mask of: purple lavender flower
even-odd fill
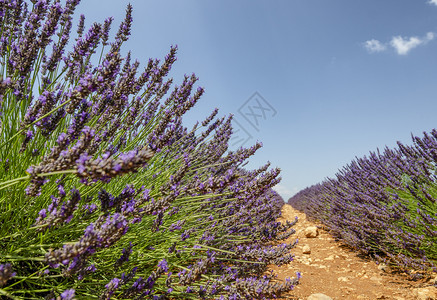
[[[39,230],[43,230],[55,226],[63,222],[69,223],[72,220],[74,211],[75,211],[80,200],[81,199],[79,191],[76,189],[71,190],[71,199],[63,203],[61,207],[59,207],[60,199],[52,196],[52,201],[48,208],[44,209],[39,212],[39,216],[36,220],[36,224],[41,225],[46,225],[46,227]],[[47,212],[51,214],[46,215]]]
[[[75,290],[73,289],[69,289],[65,290],[62,294],[61,292],[60,298],[63,300],[70,300],[74,299],[75,294]]]
[[[92,273],[97,271],[95,264],[92,264],[92,265],[85,267],[82,264],[79,269],[80,269],[78,277],[78,280],[83,280],[87,274]],[[72,270],[75,266],[74,265],[72,269],[71,267],[72,267],[70,264],[69,268]]]
[[[186,221],[187,220],[179,220],[175,223],[171,224],[169,228],[168,227],[168,231],[172,232],[177,230],[181,230]]]
[[[109,283],[105,285],[106,289],[109,290],[115,290],[119,287],[120,281],[121,280],[117,278],[113,278]]]
[[[147,161],[153,157],[154,153],[152,151],[142,148],[144,149],[130,151],[126,153],[122,153],[117,159],[111,157],[105,158],[100,158],[93,160],[87,157],[77,162],[78,177],[82,178],[100,180],[106,180],[116,176],[132,172],[136,172],[139,168],[144,166]]]
[[[7,281],[17,275],[16,274],[16,273],[12,271],[12,265],[9,263],[5,263],[7,264],[0,264],[0,287],[4,286],[7,282]]]
[[[123,263],[128,261],[129,259],[129,257],[132,252],[132,242],[129,242],[129,246],[127,248],[123,248],[122,254],[120,258],[115,262],[115,267],[118,267],[122,265]]]
[[[80,241],[74,244],[66,244],[60,249],[50,251],[45,255],[45,259],[51,266],[55,266],[60,263],[67,264],[72,258],[79,257],[85,258],[95,252],[97,248],[105,248],[110,246],[119,240],[128,230],[128,221],[124,216],[116,212],[115,214],[106,216],[100,216],[95,223],[91,223],[85,230],[84,234],[80,240]]]
[[[63,185],[59,184],[61,185],[58,185],[58,190],[61,197],[65,197],[66,195],[66,193]]]
[[[158,263],[158,268],[160,268],[162,272],[167,272],[168,270],[168,265],[166,260],[164,259],[162,260]]]

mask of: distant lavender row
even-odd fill
[[[141,72],[139,61],[133,61],[129,51],[123,56],[122,44],[129,38],[132,22],[132,7],[128,4],[125,17],[112,42],[108,41],[112,18],[106,19],[102,24],[94,23],[86,30],[85,16],[80,17],[76,38],[72,38],[72,17],[79,0],[66,0],[63,6],[59,0],[0,1],[0,297],[15,299],[200,299],[261,299],[279,297],[297,284],[299,276],[279,282],[267,266],[292,262],[291,250],[296,243],[283,243],[294,231],[292,222],[276,223],[284,200],[271,188],[280,181],[278,168],[269,169],[269,163],[255,170],[244,169],[244,163],[262,146],[259,142],[252,147],[229,151],[228,145],[232,132],[231,117],[217,118],[218,109],[189,129],[183,125],[183,115],[196,104],[203,94],[203,88],[194,88],[198,78],[194,75],[186,75],[180,85],[173,85],[173,78],[166,78],[176,58],[177,46],[172,47],[163,61],[150,59]]]
[[[336,237],[354,248],[383,261],[389,261],[401,269],[436,270],[437,254],[437,130],[430,133],[424,133],[423,137],[413,137],[413,146],[407,146],[398,142],[398,147],[394,149],[385,148],[382,154],[379,150],[361,158],[357,158],[337,172],[335,179],[328,178],[324,182],[308,187],[289,199],[288,203],[297,209],[304,211],[307,215],[324,223]]]

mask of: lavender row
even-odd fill
[[[425,134],[421,137],[413,136],[413,146],[408,146],[398,142],[398,147],[394,149],[385,148],[382,152],[378,150],[362,158],[357,158],[340,170],[333,179],[329,178],[323,182],[302,190],[288,201],[294,207],[305,212],[311,217],[324,223],[336,237],[356,249],[372,256],[379,261],[390,262],[401,270],[436,271],[437,253],[437,181],[436,173],[437,153],[437,130]]]
[[[293,256],[291,251],[295,244],[283,242],[294,233],[293,222],[282,224],[277,221],[284,200],[271,188],[280,181],[280,170],[266,165],[254,170],[246,170],[243,165],[261,146],[260,142],[252,147],[229,151],[228,144],[232,131],[232,116],[219,118],[217,110],[190,129],[183,125],[183,117],[200,99],[205,90],[195,85],[198,79],[194,74],[185,76],[180,84],[175,85],[168,75],[176,60],[177,46],[172,46],[164,60],[150,59],[141,72],[140,63],[132,59],[130,52],[123,54],[123,43],[128,40],[132,24],[132,7],[128,4],[125,19],[120,25],[113,41],[108,41],[112,18],[86,28],[86,18],[81,15],[75,35],[72,27],[74,11],[80,0],[57,1],[39,0],[29,1],[0,1],[0,114],[0,295],[11,298],[78,299],[86,298],[111,299],[262,299],[278,297],[292,290],[301,275],[280,282],[267,266],[291,263]]]

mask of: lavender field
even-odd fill
[[[420,52],[410,66],[410,78],[401,72],[408,65],[405,56],[411,51],[425,50],[437,35],[431,31],[422,36],[399,36],[389,30],[380,34],[381,24],[391,24],[381,12],[378,25],[369,11],[392,11],[388,4],[361,2],[362,7],[347,1],[308,8],[308,1],[285,1],[271,5],[261,1],[250,7],[237,1],[205,7],[198,8],[174,2],[171,31],[162,25],[159,32],[187,37],[183,46],[194,53],[195,70],[217,69],[217,74],[205,73],[216,90],[214,105],[227,97],[239,115],[221,114],[214,106],[191,123],[193,110],[205,97],[205,90],[196,74],[172,77],[181,49],[169,43],[161,59],[136,59],[130,38],[152,42],[159,24],[145,25],[150,32],[133,35],[135,7],[127,3],[121,22],[110,16],[98,21],[76,13],[82,9],[94,16],[96,2],[80,7],[79,0],[0,0],[0,299],[274,299],[292,296],[294,287],[306,279],[293,267],[296,218],[280,219],[284,201],[275,189],[289,196],[309,184],[290,186],[284,170],[282,186],[280,169],[264,161],[279,159],[284,165],[305,167],[297,176],[308,179],[306,160],[323,169],[323,146],[339,138],[325,155],[342,156],[342,148],[360,140],[363,133],[378,132],[384,123],[399,129],[401,125],[416,123],[411,103],[391,105],[393,99],[410,96],[401,87],[410,86],[416,101],[426,101],[425,84],[433,82],[429,91],[435,92],[433,78],[420,67],[432,67],[432,59]],[[329,230],[330,234],[356,251],[414,279],[423,279],[437,271],[437,129],[412,137],[411,144],[400,143],[355,159],[338,171],[336,175],[297,193],[287,202]],[[263,130],[269,145],[267,159],[250,169],[263,144],[254,140]],[[437,0],[415,7],[419,20],[432,20],[429,6],[437,6]],[[234,75],[251,82],[250,93],[261,98],[239,99],[247,90]],[[420,119],[428,119],[432,106],[417,102]],[[165,21],[170,8],[151,14]],[[210,43],[202,44],[191,38],[202,34]],[[351,22],[360,18],[364,18],[352,32]],[[384,121],[368,123],[370,114]],[[253,85],[271,92],[254,93]],[[287,276],[278,273],[276,266],[283,266]],[[348,39],[337,40],[344,29]],[[188,6],[186,17],[178,5]],[[200,57],[212,62],[205,68]],[[427,73],[413,85],[410,80]],[[411,2],[402,9],[409,14]],[[357,132],[352,125],[366,126]],[[230,11],[229,20],[221,14]],[[292,19],[287,11],[297,12]],[[388,94],[389,102],[380,100]],[[339,127],[327,128],[333,122]],[[394,87],[395,95],[386,86]]]
[[[189,129],[183,125],[183,116],[201,99],[204,89],[195,85],[198,79],[194,74],[174,81],[168,75],[176,59],[177,47],[172,45],[166,58],[139,62],[123,46],[130,36],[133,8],[128,4],[124,21],[119,25],[113,40],[109,38],[113,18],[85,27],[85,16],[77,16],[78,26],[73,28],[74,12],[79,0],[55,1],[44,0],[28,1],[0,1],[0,242],[0,298],[17,299],[263,299],[279,297],[298,284],[299,274],[280,282],[268,269],[268,265],[282,265],[292,262],[294,243],[288,244],[282,242],[294,233],[291,222],[283,224],[276,221],[284,201],[271,188],[280,181],[280,170],[267,164],[252,171],[244,167],[247,160],[261,147],[260,143],[233,151],[228,150],[232,116],[219,118],[217,109]]]
[[[398,147],[394,149],[386,148],[382,151],[370,152],[368,156],[357,158],[337,172],[336,178],[329,178],[320,183],[304,189],[288,200],[293,207],[305,212],[310,217],[323,223],[335,237],[357,250],[371,256],[378,261],[387,263],[401,271],[405,271],[413,278],[419,278],[430,272],[437,272],[437,144],[437,129],[429,133],[424,132],[422,137],[413,136],[413,144],[409,146],[398,142]]]

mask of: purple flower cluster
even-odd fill
[[[129,246],[127,248],[123,248],[122,255],[115,263],[114,266],[117,267],[122,265],[123,263],[128,261],[129,259],[129,257],[132,252],[132,242],[130,242]]]
[[[7,281],[17,275],[16,274],[16,273],[12,271],[12,265],[9,263],[5,263],[7,264],[0,264],[0,287],[4,286],[7,282]]]
[[[0,54],[5,62],[6,74],[0,81],[0,111],[2,115],[17,118],[1,124],[2,139],[0,145],[1,167],[14,172],[0,172],[0,191],[12,187],[13,202],[0,197],[0,207],[8,212],[1,215],[0,224],[7,224],[6,240],[16,237],[5,256],[25,258],[14,264],[14,269],[22,275],[41,274],[41,282],[32,275],[15,287],[24,291],[20,296],[70,299],[92,295],[102,299],[119,298],[145,298],[162,299],[178,297],[220,298],[237,299],[278,297],[298,283],[298,278],[279,283],[273,276],[262,276],[271,264],[282,265],[292,262],[295,243],[281,243],[292,235],[294,222],[281,223],[276,221],[284,201],[272,188],[280,179],[280,170],[267,164],[255,170],[244,169],[244,163],[263,145],[256,143],[253,147],[229,151],[232,116],[217,118],[217,109],[190,130],[184,126],[183,117],[198,101],[205,90],[195,86],[198,80],[194,74],[185,76],[180,84],[172,87],[173,79],[166,78],[176,60],[177,46],[172,46],[163,61],[150,59],[141,72],[139,61],[133,61],[130,52],[123,56],[122,46],[130,35],[132,23],[132,5],[127,5],[126,16],[112,42],[108,41],[112,18],[86,28],[84,15],[79,19],[76,37],[68,49],[72,27],[72,15],[80,0],[66,0],[63,6],[59,0],[34,0],[30,6],[23,0],[5,2],[0,5]],[[5,284],[14,274],[9,263],[0,265],[0,285]],[[49,296],[35,291],[46,290],[49,285],[55,289]],[[100,51],[100,59],[96,60],[94,55]]]
[[[69,289],[65,290],[65,291],[61,293],[60,298],[62,300],[73,300],[75,295],[75,290],[73,289]]]
[[[73,213],[76,209],[81,198],[78,189],[71,189],[71,199],[65,203],[64,202],[60,208],[59,205],[60,199],[56,197],[52,196],[52,201],[47,209],[43,209],[39,212],[39,216],[36,220],[36,225],[45,225],[41,228],[52,227],[63,222],[69,223],[73,217]],[[65,195],[65,191],[64,193],[63,188],[60,184],[59,188],[62,199]]]
[[[335,236],[354,248],[381,260],[389,261],[399,268],[406,269],[426,270],[435,269],[437,254],[435,246],[437,242],[436,186],[437,180],[435,169],[437,161],[437,130],[425,133],[423,137],[413,137],[414,145],[409,147],[398,142],[398,148],[394,149],[385,148],[382,154],[379,150],[361,158],[357,158],[338,172],[335,179],[330,179],[301,191],[288,201],[292,206],[305,212],[311,217],[325,223]]]
[[[112,215],[100,216],[95,223],[91,223],[86,229],[83,235],[79,241],[73,244],[65,244],[61,249],[51,250],[45,255],[46,262],[52,267],[57,268],[61,264],[69,266],[64,272],[67,275],[73,274],[79,272],[86,263],[87,258],[95,253],[97,249],[109,247],[118,241],[128,230],[128,222],[125,216],[118,213]]]

